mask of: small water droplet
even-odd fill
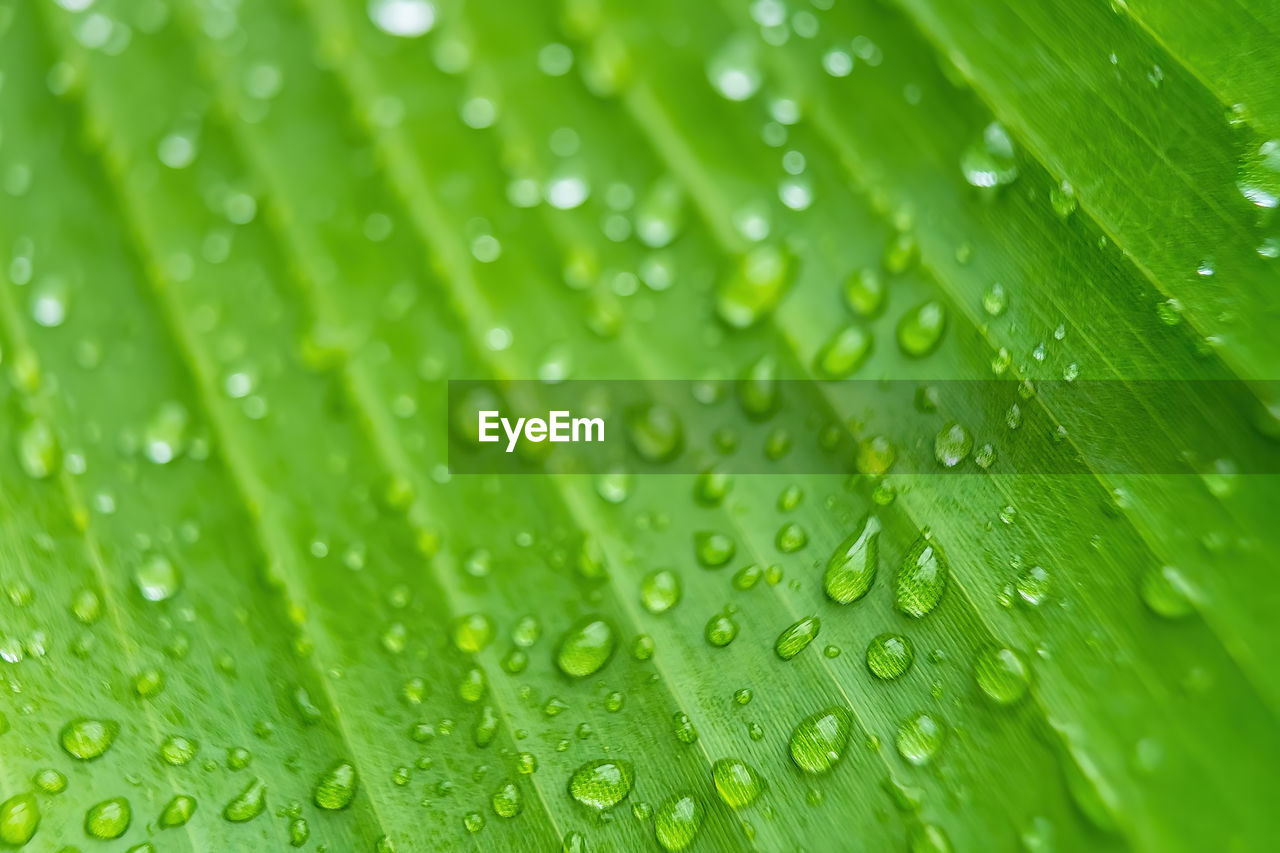
[[[948,562],[940,549],[931,541],[922,537],[913,545],[904,558],[897,575],[895,587],[895,604],[899,611],[914,618],[921,618],[931,612],[941,600],[946,589],[949,573]]]
[[[713,782],[720,797],[726,804],[735,809],[746,808],[753,804],[763,791],[765,786],[763,779],[757,771],[739,758],[724,758],[716,761],[712,767]]]
[[[794,762],[801,770],[813,774],[825,773],[841,760],[848,743],[852,725],[850,713],[842,707],[834,706],[806,717],[794,728],[789,740],[789,751]]]
[[[875,637],[868,646],[866,656],[868,669],[877,677],[883,680],[891,680],[901,677],[911,668],[914,660],[914,652],[908,637],[898,634],[884,633]]]
[[[111,840],[121,837],[128,830],[132,817],[131,807],[127,799],[122,796],[101,801],[87,809],[84,825],[85,832],[92,838],[104,840]]]
[[[555,656],[557,666],[564,674],[574,678],[583,678],[594,674],[604,667],[612,656],[616,647],[616,638],[614,630],[607,622],[597,617],[586,617],[575,624],[561,637]]]
[[[573,772],[568,784],[568,791],[574,800],[585,806],[598,810],[603,810],[615,806],[628,796],[634,783],[634,769],[631,763],[623,760],[599,759],[582,765]]]
[[[996,647],[988,647],[977,654],[974,663],[974,676],[979,687],[990,700],[1000,705],[1011,705],[1022,699],[1027,693],[1029,686],[1029,675],[1026,665],[1018,654],[1008,648]]]

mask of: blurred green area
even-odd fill
[[[1184,475],[986,475],[990,462],[1017,447],[1024,416],[1059,425],[1063,447],[1105,452],[1071,427],[1098,402],[1087,381],[1241,379],[1260,433],[1275,435],[1280,265],[1279,13],[1271,1],[940,0],[563,0],[0,0],[0,551],[0,844],[34,850],[442,850],[1265,850],[1273,844],[1270,803],[1280,746],[1274,477],[1239,472],[1231,433]],[[718,452],[782,461],[798,441],[850,440],[857,474],[452,475],[446,464],[448,379],[720,380]],[[830,397],[804,433],[741,427],[769,421],[780,382],[818,378],[917,381],[915,398],[866,420]],[[942,380],[996,378],[1014,394],[1002,427],[978,429]],[[894,472],[896,424],[938,424],[933,454],[966,477]],[[1179,441],[1181,414],[1158,409],[1127,431],[1134,448]],[[1185,420],[1213,418],[1218,396],[1190,394]],[[660,458],[670,424],[635,426]]]

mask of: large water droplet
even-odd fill
[[[229,822],[240,823],[249,821],[261,814],[266,809],[266,783],[260,779],[254,779],[236,796],[227,803],[223,810],[223,817]]]
[[[568,791],[572,798],[583,805],[598,810],[604,810],[617,804],[627,797],[634,783],[634,769],[631,763],[623,760],[599,759],[582,765],[572,773],[568,786]]]
[[[665,612],[676,605],[680,599],[682,591],[679,576],[673,571],[666,569],[662,569],[649,573],[641,582],[641,602],[649,612],[656,614]]]
[[[1269,210],[1280,206],[1280,139],[1271,139],[1263,142],[1242,159],[1239,169],[1238,187],[1243,196],[1255,206]]]
[[[813,774],[825,773],[841,760],[851,735],[851,715],[845,708],[834,706],[811,715],[800,722],[792,732],[789,742],[789,749],[793,761],[801,770]]]
[[[927,713],[921,713],[904,720],[898,727],[895,742],[899,754],[908,762],[917,766],[928,764],[940,748],[945,738],[945,730],[935,718]]]
[[[1195,611],[1195,606],[1192,587],[1178,568],[1168,565],[1149,569],[1143,573],[1140,588],[1140,594],[1143,601],[1152,612],[1160,616],[1171,619],[1181,618],[1189,615]]]
[[[868,669],[877,677],[884,680],[891,680],[902,676],[911,668],[914,658],[914,654],[910,641],[903,635],[885,633],[877,636],[868,645],[866,658]]]
[[[920,538],[905,555],[898,573],[895,586],[895,603],[898,610],[911,617],[920,618],[928,614],[938,605],[946,589],[949,573],[948,562],[940,549],[928,539]]]
[[[498,788],[491,797],[491,804],[495,813],[499,816],[507,819],[516,817],[522,811],[522,797],[518,788],[512,781],[507,781]]]
[[[992,122],[984,130],[981,138],[970,145],[963,154],[961,164],[965,180],[974,187],[991,188],[1006,185],[1013,182],[1019,175],[1013,143],[1003,126],[997,122]]]
[[[829,599],[840,604],[849,604],[865,596],[874,580],[878,563],[878,540],[881,527],[879,519],[867,514],[856,527],[836,548],[828,559],[823,579],[824,591]]]
[[[951,421],[944,425],[935,438],[935,458],[944,468],[954,468],[966,459],[972,450],[974,442],[973,438],[966,428],[957,422]]]
[[[990,700],[1000,705],[1011,705],[1022,699],[1029,690],[1029,673],[1025,664],[1019,655],[1009,648],[989,647],[977,653],[974,663],[974,676],[979,687]]]
[[[144,558],[135,573],[135,582],[141,594],[146,600],[155,602],[167,600],[175,595],[181,586],[181,576],[175,565],[163,554],[150,554]]]
[[[313,802],[319,807],[326,810],[341,810],[349,806],[354,799],[357,783],[357,776],[354,766],[347,762],[337,762],[322,773],[317,780],[312,793]]]
[[[586,617],[575,624],[562,636],[556,651],[556,664],[563,673],[574,678],[584,678],[597,672],[605,666],[614,653],[616,646],[616,636],[612,627],[602,619],[595,617]]]
[[[910,310],[901,318],[897,326],[897,339],[900,349],[907,355],[914,358],[921,358],[933,352],[940,344],[946,328],[947,314],[945,307],[938,301],[929,301]]]
[[[806,648],[816,637],[820,630],[820,621],[817,616],[803,618],[793,624],[780,633],[775,643],[775,652],[780,659],[789,660],[793,658]]]
[[[732,328],[745,329],[762,321],[771,314],[791,283],[793,261],[789,254],[777,246],[765,245],[753,249],[743,257],[734,272],[720,283],[716,295],[716,311],[720,319]]]
[[[170,800],[163,810],[158,821],[159,825],[164,828],[173,828],[183,826],[189,821],[197,807],[197,801],[192,797],[185,795],[177,795]]]
[[[73,758],[84,761],[96,759],[108,751],[111,747],[119,730],[119,724],[113,721],[84,718],[78,718],[67,723],[60,732],[60,743],[64,751]]]
[[[659,806],[654,817],[655,836],[663,848],[668,851],[680,851],[686,849],[695,839],[703,821],[705,810],[701,804],[689,794],[671,796]]]
[[[754,768],[737,758],[723,758],[715,762],[712,768],[713,782],[722,800],[733,809],[748,808],[760,795],[764,789],[764,780]]]
[[[30,793],[22,793],[9,798],[0,804],[0,842],[9,847],[21,847],[27,844],[35,835],[41,819],[38,803],[34,795]]]
[[[839,329],[817,352],[814,359],[814,370],[819,378],[832,379],[843,379],[853,374],[867,359],[871,353],[873,341],[871,333],[858,325],[852,324]]]
[[[109,840],[120,838],[128,829],[132,817],[131,806],[125,797],[116,797],[95,804],[87,810],[84,825],[85,833],[94,839]]]

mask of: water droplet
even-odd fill
[[[864,318],[874,317],[883,309],[886,299],[887,289],[882,275],[875,268],[863,268],[851,274],[844,283],[844,294],[846,305],[857,315]]]
[[[813,368],[818,377],[832,380],[847,378],[859,369],[870,355],[873,342],[872,335],[860,326],[851,324],[837,331],[816,353]]]
[[[913,827],[909,833],[908,844],[910,853],[951,853],[952,847],[947,837],[941,828],[933,824],[923,823]]]
[[[491,802],[494,812],[499,816],[505,818],[514,818],[519,814],[522,808],[522,797],[518,788],[513,782],[507,781],[492,795]]]
[[[1050,203],[1056,215],[1063,219],[1067,219],[1076,211],[1078,204],[1073,186],[1068,182],[1064,180],[1050,189]]]
[[[574,678],[583,678],[594,674],[604,667],[613,655],[616,647],[616,637],[613,628],[605,621],[596,617],[586,617],[575,624],[560,639],[555,658],[558,668],[565,674]]]
[[[198,752],[198,743],[180,735],[174,735],[166,738],[161,747],[161,758],[167,763],[174,766],[181,766],[190,762]]]
[[[970,145],[963,154],[961,164],[965,179],[970,185],[980,188],[991,188],[1010,184],[1019,176],[1013,143],[1003,126],[997,122],[991,122],[984,130],[981,138]]]
[[[734,38],[712,56],[707,65],[707,76],[715,90],[723,97],[731,101],[743,101],[752,97],[759,89],[764,78],[756,60],[754,42],[745,38]]]
[[[585,806],[598,810],[602,810],[613,807],[627,797],[634,783],[634,769],[631,763],[623,760],[599,759],[582,765],[572,773],[568,786],[568,790],[573,799]]]
[[[798,523],[790,522],[779,528],[775,537],[775,546],[779,552],[786,554],[794,553],[806,547],[809,541],[807,532]]]
[[[829,599],[840,604],[849,604],[865,596],[874,580],[878,563],[878,540],[881,527],[879,519],[867,514],[856,527],[836,548],[828,559],[823,579],[824,591]]]
[[[699,735],[697,730],[689,716],[683,712],[676,712],[673,716],[674,727],[673,732],[677,740],[684,744],[692,744],[697,742]]]
[[[64,751],[72,757],[82,761],[88,761],[98,758],[110,749],[119,731],[119,724],[114,721],[83,718],[78,718],[67,723],[60,732],[60,743]]]
[[[689,794],[672,796],[663,802],[656,811],[654,821],[655,836],[663,848],[668,851],[680,851],[686,849],[694,840],[704,819],[704,807]]]
[[[730,475],[713,469],[709,469],[699,474],[694,487],[694,497],[699,504],[710,507],[719,506],[723,501],[732,487],[733,480]]]
[[[415,38],[425,35],[433,28],[436,20],[436,8],[429,0],[370,0],[368,7],[368,14],[374,25],[387,34],[405,38]]]
[[[1280,139],[1272,139],[1262,142],[1256,149],[1252,149],[1240,164],[1237,186],[1244,197],[1258,208],[1273,209],[1280,205]]]
[[[679,602],[682,592],[679,576],[671,570],[663,569],[649,573],[641,582],[641,602],[649,612],[656,614],[665,612],[673,607]]]
[[[922,537],[912,547],[905,556],[896,579],[895,590],[895,603],[898,610],[911,617],[921,618],[931,612],[940,602],[947,586],[949,570],[948,562],[943,553],[932,541]]]
[[[972,450],[974,442],[972,435],[959,423],[952,421],[944,425],[942,429],[936,434],[934,449],[936,459],[944,468],[954,468],[966,459]]]
[[[348,762],[341,761],[332,765],[319,776],[312,791],[312,800],[319,807],[326,810],[341,810],[349,806],[354,799],[357,783],[357,775],[354,767]]]
[[[917,767],[929,763],[940,748],[945,738],[945,730],[935,718],[927,713],[921,713],[904,720],[898,727],[895,743],[898,751],[902,758]]]
[[[733,540],[723,534],[707,531],[699,531],[694,534],[695,546],[695,555],[699,563],[706,568],[718,568],[728,563],[736,553],[736,546]]]
[[[783,660],[790,660],[806,648],[820,632],[820,621],[818,617],[814,616],[801,619],[781,632],[776,641],[774,649],[778,657]]]
[[[882,435],[875,435],[863,439],[859,442],[855,455],[855,466],[860,473],[874,477],[882,476],[890,470],[896,461],[896,449],[887,437]]]
[[[635,212],[635,232],[641,243],[650,248],[657,249],[666,247],[679,235],[683,226],[685,196],[680,184],[672,178],[663,178],[656,183],[641,201]]]
[[[48,421],[41,418],[33,418],[19,432],[17,438],[17,450],[19,461],[25,473],[33,479],[45,479],[57,473],[61,466],[61,447],[56,435]]]
[[[266,809],[266,786],[264,781],[260,779],[254,779],[235,797],[226,804],[222,813],[224,818],[229,822],[240,823],[249,821],[261,814]]]
[[[85,832],[92,838],[110,840],[121,837],[127,830],[131,822],[132,815],[130,804],[125,797],[116,797],[98,803],[89,808],[86,814],[84,825]]]
[[[794,265],[791,257],[779,247],[766,245],[754,248],[744,256],[733,274],[723,280],[717,289],[716,298],[717,315],[726,324],[735,329],[745,329],[762,321],[771,314],[790,285]]]
[[[1193,589],[1180,570],[1175,567],[1166,565],[1156,568],[1150,568],[1143,573],[1140,586],[1141,599],[1153,613],[1166,618],[1175,619],[1187,616],[1195,611]]]
[[[184,826],[190,819],[196,810],[197,802],[194,798],[184,795],[177,795],[170,800],[163,810],[158,820],[159,826],[163,828],[172,828]]]
[[[51,768],[46,768],[36,773],[33,779],[36,786],[45,793],[54,795],[64,792],[67,787],[67,778],[63,773]]]
[[[834,706],[806,717],[797,725],[790,736],[789,749],[793,761],[801,770],[813,774],[825,773],[841,760],[848,743],[851,732],[851,715],[845,708]]]
[[[186,447],[189,416],[186,408],[179,403],[172,401],[163,404],[146,424],[143,433],[143,449],[148,460],[156,464],[167,464],[183,453]]]
[[[992,317],[1000,317],[1008,308],[1008,296],[1002,284],[996,282],[989,287],[984,294],[982,301],[982,307],[987,314]]]
[[[996,647],[988,647],[977,654],[974,663],[974,676],[979,687],[990,700],[1000,705],[1011,705],[1022,699],[1027,693],[1029,686],[1029,674],[1025,664],[1019,655],[1008,648]]]
[[[715,647],[724,647],[731,643],[736,637],[739,631],[738,623],[727,613],[719,613],[712,616],[708,621],[704,629],[704,637],[707,643]]]
[[[493,641],[495,630],[492,620],[485,614],[473,613],[461,617],[454,621],[452,636],[455,647],[465,653],[476,653],[487,647]]]
[[[756,770],[739,758],[723,758],[714,763],[712,769],[713,780],[717,791],[724,802],[732,808],[741,809],[751,806],[765,789],[764,780]]]
[[[897,341],[901,350],[907,355],[914,358],[921,358],[930,354],[939,346],[945,331],[947,320],[947,311],[941,303],[936,301],[928,301],[905,313],[897,325]]]
[[[765,355],[748,366],[740,376],[735,384],[736,396],[743,411],[750,420],[763,420],[772,415],[778,408],[780,399],[777,361],[769,355]]]
[[[868,646],[866,656],[868,669],[877,677],[883,680],[891,680],[901,677],[911,668],[914,660],[913,648],[908,638],[902,635],[886,633],[875,636]]]
[[[665,406],[657,405],[647,405],[629,408],[625,417],[629,442],[641,459],[654,465],[670,461],[681,453],[684,443],[683,427],[675,411]]]
[[[1048,572],[1040,566],[1032,566],[1020,574],[1016,580],[1015,587],[1022,600],[1030,606],[1038,606],[1046,600],[1052,587],[1052,579]]]
[[[144,599],[154,602],[163,601],[173,597],[181,587],[181,576],[175,565],[166,557],[160,554],[150,554],[143,559],[134,576],[135,582]]]
[[[32,793],[22,793],[9,798],[0,804],[0,843],[12,847],[20,847],[25,845],[34,837],[41,819],[41,815],[37,801]]]

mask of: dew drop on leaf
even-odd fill
[[[723,534],[710,531],[699,531],[694,534],[694,543],[695,555],[699,563],[706,568],[718,568],[723,566],[731,560],[736,552],[736,546],[733,540]]]
[[[929,763],[941,747],[945,737],[945,730],[935,717],[927,713],[918,713],[901,722],[896,732],[895,743],[897,750],[903,759],[914,765],[919,766]]]
[[[680,600],[682,591],[679,576],[669,569],[660,569],[652,572],[645,576],[641,583],[641,603],[650,613],[659,614],[665,612],[675,606]]]
[[[769,244],[751,250],[742,258],[737,267],[718,287],[715,301],[717,316],[727,325],[735,329],[744,329],[757,324],[770,316],[790,285],[794,265],[791,257],[781,248]]]
[[[197,802],[194,798],[186,795],[175,795],[166,805],[159,816],[158,823],[161,828],[173,828],[183,826],[188,822],[196,810]]]
[[[83,761],[93,760],[101,756],[110,749],[119,731],[119,724],[114,721],[83,718],[77,718],[67,723],[60,732],[60,743],[64,751],[73,758]]]
[[[872,350],[873,340],[871,333],[858,324],[850,324],[838,330],[823,344],[815,355],[813,369],[818,378],[835,380],[848,378],[860,368],[870,355]]]
[[[961,164],[965,180],[972,186],[980,188],[992,188],[1012,183],[1019,176],[1013,143],[1004,127],[997,122],[992,122],[984,130],[980,139],[971,144],[963,154]]]
[[[227,802],[222,813],[225,820],[235,823],[241,823],[249,821],[261,814],[266,809],[266,795],[267,791],[265,782],[260,779],[254,779],[237,795]]]
[[[522,797],[518,788],[513,782],[507,781],[494,792],[491,798],[491,804],[494,811],[498,816],[509,819],[517,816],[522,808]]]
[[[128,800],[122,796],[101,801],[87,809],[84,824],[85,833],[92,838],[103,840],[112,840],[120,837],[128,830],[132,817],[131,807]]]
[[[827,772],[842,759],[850,737],[852,724],[850,713],[842,707],[834,706],[806,717],[794,729],[789,740],[789,750],[793,761],[801,770],[815,775]]]
[[[824,573],[823,582],[824,591],[830,600],[839,604],[848,604],[858,600],[867,594],[874,580],[878,564],[880,522],[875,516],[866,515],[851,533],[838,545],[828,559]]]
[[[344,809],[350,805],[354,798],[357,784],[356,770],[350,762],[341,761],[332,765],[321,774],[313,787],[312,800],[319,808],[331,811]]]
[[[605,620],[595,617],[586,617],[573,625],[560,639],[555,656],[556,665],[564,674],[574,678],[584,678],[597,672],[607,664],[616,649],[616,637],[613,629]]]
[[[154,602],[164,601],[174,596],[181,586],[181,576],[178,569],[169,558],[161,554],[149,554],[143,558],[134,574],[134,580],[144,599]]]
[[[922,537],[913,545],[904,558],[895,581],[895,605],[899,611],[914,618],[921,618],[930,613],[940,602],[946,589],[949,572],[948,562],[939,547],[928,539]]]
[[[709,645],[719,648],[727,646],[737,637],[739,630],[738,623],[728,613],[717,613],[710,618],[704,627],[704,638]]]
[[[26,845],[35,835],[41,819],[41,813],[35,796],[30,793],[22,793],[9,798],[0,804],[0,842],[9,847],[20,847]]]
[[[883,680],[891,680],[901,677],[911,668],[914,660],[914,652],[908,637],[898,634],[884,633],[875,637],[868,645],[866,656],[868,669],[877,677]]]
[[[701,803],[689,794],[673,795],[663,802],[655,812],[654,821],[655,836],[665,851],[683,851],[692,844],[700,829],[704,818],[705,810]]]
[[[764,790],[764,780],[754,768],[739,758],[722,758],[713,763],[712,770],[713,781],[720,798],[733,809],[741,809],[751,806]]]
[[[574,771],[569,781],[568,790],[571,797],[582,805],[598,810],[612,808],[628,796],[634,783],[634,769],[631,763],[623,760],[599,759],[582,765]]]
[[[941,343],[947,323],[947,310],[941,303],[936,301],[928,301],[910,310],[903,315],[897,326],[897,341],[902,352],[911,358],[922,358],[933,352]]]
[[[977,653],[974,663],[974,677],[983,694],[994,703],[1004,706],[1015,704],[1025,696],[1029,687],[1029,672],[1021,657],[1011,649],[1000,647],[988,647]]]
[[[793,658],[806,648],[816,637],[820,630],[820,621],[817,616],[803,618],[782,631],[776,640],[774,648],[776,655],[783,660],[789,660]]]
[[[1143,573],[1140,584],[1140,594],[1145,605],[1154,613],[1167,619],[1178,619],[1189,615],[1195,611],[1195,605],[1192,594],[1192,587],[1178,568],[1167,565],[1148,569]]]

